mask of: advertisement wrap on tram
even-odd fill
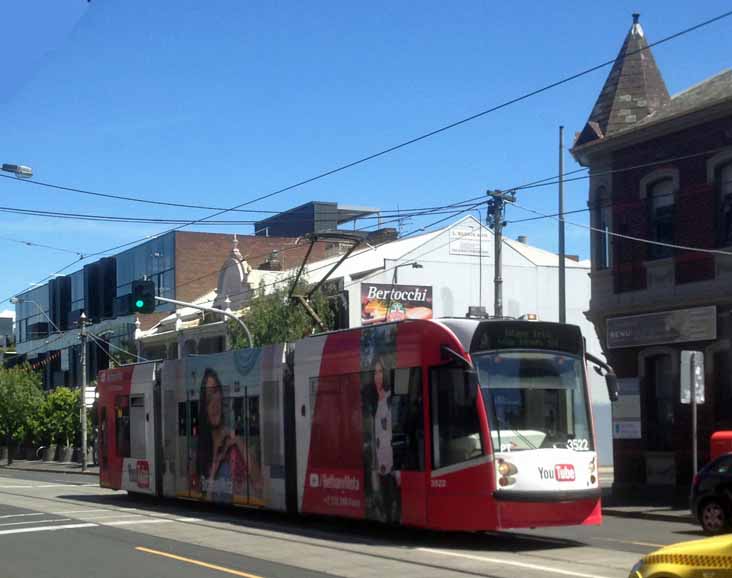
[[[587,380],[583,339],[577,327],[553,323],[506,320],[442,319],[399,321],[316,335],[291,343],[126,366],[99,373],[101,485],[156,495],[300,513],[356,518],[419,527],[457,531],[599,523],[601,519],[597,456]]]

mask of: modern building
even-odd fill
[[[708,458],[710,433],[718,429],[732,429],[732,73],[728,69],[675,95],[670,96],[636,14],[618,57],[571,152],[580,164],[590,168],[589,201],[592,218],[592,290],[588,317],[597,329],[604,351],[620,378],[621,398],[614,408],[615,481],[620,485],[675,486],[685,493],[692,475],[692,423],[690,406],[680,402],[681,351],[701,351],[705,366],[705,400],[698,410],[700,465]]]
[[[340,225],[351,222],[355,228],[359,219],[378,215],[380,209],[339,204],[334,202],[313,201],[277,214],[257,222],[255,226],[255,235],[264,236],[299,237],[310,233],[329,232],[336,231]],[[367,224],[375,224],[372,218]]]
[[[474,217],[466,217],[445,228],[424,234],[358,249],[335,270],[328,280],[331,292],[340,297],[341,327],[355,327],[388,319],[423,317],[465,317],[471,307],[493,312],[494,237],[491,230],[483,226]],[[558,321],[558,277],[559,259],[557,255],[522,242],[503,237],[503,286],[504,314],[516,318],[533,313],[541,320]],[[222,344],[226,337],[225,324],[194,309],[180,308],[150,329],[139,333],[144,355],[173,357],[210,351],[215,338]],[[233,250],[226,262],[221,264],[220,290],[199,296],[200,302],[210,304],[221,303],[226,295],[240,294],[247,297],[232,305],[233,310],[246,308],[253,289],[263,282],[269,287],[293,278],[298,268],[275,271],[260,271],[250,266]],[[584,315],[590,298],[590,262],[566,259],[567,321],[581,326],[590,353],[602,355],[594,328]],[[601,465],[612,466],[612,455],[609,400],[604,380],[594,373],[590,375]],[[319,260],[312,258],[304,271],[309,282],[319,282],[341,257],[335,256]]]
[[[232,235],[178,231],[173,231],[110,257],[105,257],[70,274],[53,278],[49,282],[17,295],[15,332],[17,353],[16,363],[26,360],[45,368],[44,385],[48,387],[79,385],[80,381],[78,321],[83,311],[90,323],[90,330],[97,338],[90,342],[88,354],[90,379],[109,365],[110,357],[126,362],[134,360],[136,319],[130,312],[131,281],[144,278],[154,279],[158,296],[185,301],[190,301],[216,288],[221,264],[231,252]],[[239,246],[250,262],[263,269],[293,266],[301,261],[308,248],[307,244],[299,244],[295,238],[242,236],[238,238]],[[154,314],[140,316],[140,329],[145,330],[175,309],[171,304],[159,304]],[[326,247],[319,243],[313,251],[314,256],[321,257],[326,254]]]
[[[0,348],[5,348],[9,346],[13,341],[13,317],[0,317]]]

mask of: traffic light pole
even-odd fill
[[[250,348],[254,348],[252,336],[249,329],[243,321],[243,320],[236,316],[231,312],[215,308],[192,303],[167,298],[155,296],[155,300],[167,303],[188,307],[219,314],[234,320],[241,326],[248,338]]]
[[[87,320],[86,315],[82,313],[80,319],[80,331],[81,351],[80,355],[81,359],[82,388],[81,397],[80,422],[81,422],[81,465],[82,472],[85,472],[87,468],[87,416],[86,407],[87,371],[87,335],[86,328]]]

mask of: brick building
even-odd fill
[[[687,349],[704,352],[707,401],[699,409],[700,462],[707,460],[709,434],[718,429],[732,429],[732,256],[713,251],[732,251],[732,71],[727,70],[670,97],[636,14],[633,23],[583,130],[577,136],[572,152],[579,163],[591,169],[589,196],[592,227],[592,292],[588,317],[597,329],[605,353],[621,379],[621,399],[614,409],[614,456],[616,485],[665,485],[686,492],[691,475],[691,412],[680,400],[680,352]],[[654,244],[613,236],[613,232],[665,244]],[[669,245],[692,247],[703,250],[683,250]]]
[[[90,340],[88,353],[90,381],[98,371],[109,366],[109,354],[128,363],[133,358],[122,351],[135,352],[135,316],[129,314],[131,282],[145,277],[154,279],[158,296],[190,302],[217,288],[222,264],[231,252],[234,235],[178,231],[173,231],[110,257],[105,257],[68,275],[57,277],[17,296],[15,335],[18,355],[14,362],[27,361],[44,370],[44,387],[80,385],[78,321],[83,310],[90,323],[89,331],[102,338],[100,342]],[[238,236],[238,247],[249,263],[258,268],[292,267],[301,262],[308,249],[308,243],[298,244],[296,238],[249,236]],[[154,314],[140,315],[141,329],[148,329],[175,309],[173,305],[159,303]],[[329,248],[323,244],[316,244],[311,258],[322,258]]]

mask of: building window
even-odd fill
[[[650,239],[662,243],[674,243],[674,198],[675,186],[673,178],[663,178],[653,182],[648,186],[647,195],[650,213],[649,219]],[[658,259],[672,256],[673,248],[660,245],[649,245],[649,259]]]
[[[717,185],[719,209],[718,214],[719,218],[718,231],[720,245],[724,246],[728,246],[732,245],[732,161],[718,168],[717,175]]]
[[[611,228],[612,205],[610,200],[607,195],[605,187],[600,187],[597,193],[596,197],[598,205],[595,210],[594,237],[594,255],[595,269],[600,270],[608,269],[612,267],[612,239],[610,234]]]

